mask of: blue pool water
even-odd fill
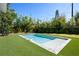
[[[30,40],[30,39],[38,43],[42,43],[47,42],[51,40],[53,40],[58,37],[49,36],[44,34],[27,34],[22,36],[26,37],[25,38]]]

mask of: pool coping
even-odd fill
[[[72,40],[68,38],[66,39],[68,39],[66,43],[65,43],[61,49],[61,50],[57,51],[58,52],[53,51],[50,49],[46,47],[41,44],[36,42],[31,39],[29,40],[29,38],[26,39],[27,38],[22,35],[19,35],[20,37],[25,39],[30,41],[31,42],[35,44],[48,51],[52,53],[57,55],[66,45]],[[51,39],[50,41],[52,41]]]

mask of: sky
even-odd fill
[[[69,21],[69,20],[71,17],[71,3],[11,3],[10,6],[10,8],[14,9],[18,15],[19,16],[30,16],[35,19],[39,19],[43,21],[50,21],[51,18],[55,17],[55,11],[58,10],[59,10],[59,14],[60,16],[63,15],[65,16],[67,21]],[[79,4],[74,4],[74,11],[73,9],[74,13],[75,16],[76,12],[78,12],[79,10]]]

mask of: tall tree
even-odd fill
[[[71,17],[73,17],[73,2],[71,5]]]
[[[11,9],[10,8],[10,3],[7,3],[7,10]]]
[[[0,33],[3,35],[7,35],[8,33],[8,22],[7,19],[8,21],[7,14],[8,13],[1,12],[0,13]]]
[[[31,32],[32,31],[33,21],[32,23],[32,18],[27,16],[26,16],[22,18],[21,24],[21,28],[22,32]]]
[[[77,12],[75,16],[76,25],[78,25],[79,23],[79,12]]]
[[[15,22],[13,23],[14,27],[13,25],[14,32],[17,32],[15,33],[20,32],[21,28],[20,30],[21,25],[21,21],[20,18],[16,18]]]
[[[10,9],[8,5],[7,7],[7,11],[5,12],[1,12],[0,15],[1,19],[1,23],[2,27],[1,25],[2,34],[6,35],[4,34],[7,33],[11,32],[12,26],[12,21],[16,18],[16,14],[14,10]]]
[[[55,15],[55,19],[58,19],[59,15],[59,11],[57,10],[56,9]]]
[[[70,20],[70,26],[75,26],[76,24],[73,16]]]

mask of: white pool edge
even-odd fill
[[[72,39],[67,39],[66,43],[62,45],[64,46],[61,48],[62,49],[57,52],[55,52],[56,55],[63,50],[66,46],[67,44],[68,46],[68,44],[71,40]]]
[[[55,52],[50,49],[49,49],[41,44],[40,44],[36,42],[31,39],[29,40],[29,38],[26,39],[27,38],[22,35],[19,35],[20,37],[25,39],[28,40],[33,43],[41,47],[41,48],[45,48],[44,49],[57,55],[63,48],[64,50],[64,47],[72,40],[68,38],[66,39],[68,39],[66,43],[64,44],[63,45],[62,49],[56,52]],[[51,39],[51,41],[52,41],[52,40]]]

